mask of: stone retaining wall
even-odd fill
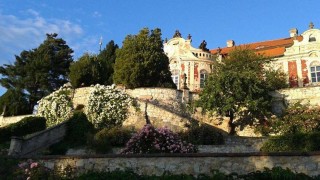
[[[55,156],[39,157],[38,160],[44,163],[47,168],[54,169],[65,169],[68,165],[75,169],[75,172],[80,173],[86,172],[91,170],[96,171],[104,171],[125,170],[130,169],[139,174],[150,175],[161,175],[165,173],[180,174],[190,174],[196,176],[202,174],[210,175],[211,171],[215,169],[228,174],[234,172],[240,174],[247,174],[247,173],[259,170],[263,171],[265,167],[270,168],[277,167],[288,168],[293,171],[299,173],[304,173],[310,176],[314,176],[320,174],[320,152],[315,152],[313,153],[271,153],[267,154],[259,153],[219,154],[210,153],[208,154],[169,154],[147,155],[112,155],[90,156]]]

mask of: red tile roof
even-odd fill
[[[285,51],[285,48],[289,47],[293,45],[293,41],[295,38],[284,38],[282,39],[272,40],[268,41],[258,42],[253,43],[245,44],[240,45],[231,47],[220,48],[220,54],[225,55],[226,55],[232,50],[237,47],[241,47],[251,49],[255,51],[256,53],[271,57],[276,57],[283,56]],[[219,48],[215,49],[209,51],[213,54],[217,54],[219,50]],[[297,36],[296,38],[298,41],[302,41],[303,37],[301,36]]]

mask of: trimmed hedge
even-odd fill
[[[29,116],[31,117],[26,117],[24,118],[20,121],[16,123],[0,128],[0,143],[8,141],[10,141],[12,135],[13,136],[25,136],[25,135],[34,133],[46,129],[46,119],[42,117],[41,117]]]
[[[94,135],[93,140],[91,145],[93,149],[100,153],[106,153],[110,151],[112,147],[123,147],[131,138],[134,132],[134,131],[124,127],[116,127],[109,129],[110,128],[105,128],[101,130]]]
[[[219,132],[213,127],[208,125],[203,124],[203,125],[198,126],[194,126],[187,130],[188,131],[182,132],[180,134],[180,138],[181,136],[182,140],[189,142],[193,144],[202,145],[219,145],[224,144],[224,140],[223,135]]]
[[[266,142],[265,142],[261,148],[261,151],[266,152],[286,152],[297,151],[302,152],[319,151],[320,149],[320,132],[314,132],[312,133],[304,133],[290,134],[274,137],[270,137],[270,139]]]

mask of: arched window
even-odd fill
[[[201,70],[200,73],[200,88],[204,88],[205,84],[205,81],[208,75],[208,72],[205,70]]]
[[[172,70],[171,73],[173,75],[171,75],[173,82],[177,85],[175,86],[179,87],[179,70]]]
[[[315,83],[316,82],[320,82],[320,62],[316,61],[318,62],[312,62],[310,65],[311,81],[311,82]]]

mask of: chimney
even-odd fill
[[[290,37],[297,37],[298,36],[298,32],[297,28],[294,28],[290,29],[289,33],[290,31]]]
[[[227,40],[227,47],[233,47],[235,44],[236,43],[232,40]]]

